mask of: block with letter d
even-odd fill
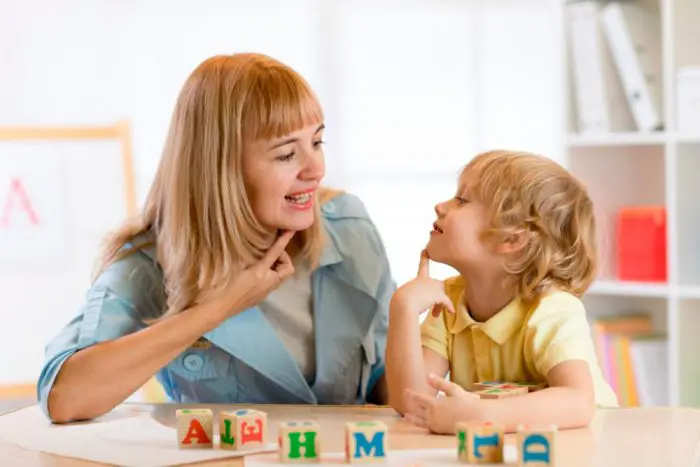
[[[178,448],[213,448],[213,412],[209,409],[178,409],[176,411]]]
[[[518,466],[523,467],[550,467],[555,465],[556,448],[556,438],[557,426],[553,425],[540,429],[521,425],[517,427],[516,441],[516,445],[518,452]]]
[[[266,444],[267,418],[267,413],[256,410],[245,409],[221,412],[219,418],[219,429],[220,441],[219,446],[223,449],[240,450],[252,447],[258,447]]]
[[[459,422],[456,427],[456,432],[458,444],[458,460],[462,463],[470,464],[503,463],[504,431],[502,427],[494,425],[490,423],[464,422]]]
[[[388,437],[387,428],[384,423],[377,421],[360,421],[346,423],[345,457],[347,463],[363,463],[384,462],[388,454]]]
[[[289,421],[280,423],[278,433],[279,453],[280,463],[318,463],[320,460],[320,443],[319,441],[320,427],[317,422],[309,421]]]

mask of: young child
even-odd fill
[[[454,433],[457,421],[486,421],[503,426],[506,431],[514,431],[518,425],[556,424],[560,428],[586,426],[591,420],[597,406],[617,406],[616,395],[602,377],[584,307],[579,297],[596,277],[597,251],[593,206],[584,187],[558,164],[544,157],[520,152],[493,151],[478,155],[463,169],[455,198],[436,205],[437,217],[426,249],[422,254],[417,277],[398,289],[391,300],[386,365],[390,404],[406,418],[437,433]],[[486,381],[546,383],[547,388],[521,396],[499,399],[483,399],[469,391],[475,383]],[[455,268],[460,274],[443,282],[429,278],[429,259]],[[417,316],[427,309],[432,310],[421,326]],[[435,397],[440,390],[445,397]],[[450,381],[444,380],[449,371]]]

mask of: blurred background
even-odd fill
[[[542,153],[563,164],[588,185],[595,202],[600,227],[602,272],[585,298],[602,367],[624,405],[700,405],[700,188],[696,182],[700,169],[700,4],[695,0],[584,1],[534,0],[205,0],[198,1],[132,0],[0,0],[0,318],[0,408],[33,399],[45,344],[71,319],[81,304],[101,236],[142,203],[156,169],[177,92],[193,68],[210,55],[249,51],[269,54],[301,72],[316,90],[326,111],[327,184],[360,195],[381,232],[398,284],[412,278],[434,218],[433,205],[454,195],[458,171],[479,151],[497,148],[520,149]],[[145,387],[133,400],[161,400],[157,388]],[[432,275],[443,279],[455,272],[436,266]]]

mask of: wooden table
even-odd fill
[[[625,409],[599,410],[591,426],[584,429],[564,430],[558,433],[556,461],[558,467],[630,467],[647,466],[651,467],[700,466],[700,410],[690,409],[650,408],[646,409]],[[364,406],[345,407],[331,406],[274,406],[262,405],[253,407],[267,412],[270,422],[269,433],[270,439],[276,439],[278,421],[311,417],[320,423],[324,440],[323,449],[336,452],[343,451],[343,422],[351,420],[383,420],[389,427],[389,449],[456,448],[456,437],[432,435],[400,419],[391,408]],[[30,467],[95,467],[99,464],[29,451],[0,441],[0,465]],[[173,404],[123,404],[123,408],[174,426],[174,410],[181,406]],[[244,465],[242,460],[229,460],[195,464],[199,466],[229,466]],[[234,406],[206,405],[216,412],[237,407]],[[513,435],[506,435],[506,444],[513,443]]]

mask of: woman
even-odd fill
[[[181,403],[283,403],[320,404],[385,403],[384,364],[388,301],[395,288],[380,235],[357,197],[320,188],[325,169],[322,147],[323,113],[314,93],[296,72],[269,57],[252,54],[210,57],[191,74],[178,97],[161,162],[142,213],[108,239],[96,278],[79,313],[46,348],[47,358],[38,383],[38,397],[45,414],[56,423],[93,418],[112,410],[155,374],[171,400]]]

